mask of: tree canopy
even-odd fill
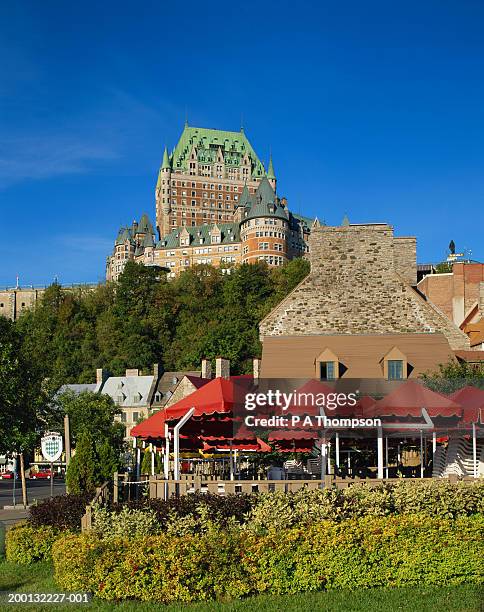
[[[35,308],[27,311],[17,320],[16,329],[22,336],[24,350],[54,384],[93,382],[96,368],[104,367],[114,375],[121,375],[127,367],[149,371],[154,363],[160,363],[165,370],[196,369],[203,357],[212,358],[221,355],[231,358],[234,374],[250,372],[252,358],[260,355],[261,348],[258,336],[258,322],[309,272],[309,262],[298,258],[280,268],[270,269],[265,263],[243,264],[233,269],[229,276],[210,266],[195,266],[169,282],[161,269],[128,262],[118,281],[89,290],[64,290],[57,284],[50,285]]]

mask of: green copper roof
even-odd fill
[[[253,202],[252,196],[251,196],[247,186],[245,184],[239,201],[239,206],[251,206]]]
[[[272,155],[271,153],[270,158],[269,165],[267,174],[267,178],[275,180],[276,179],[274,170],[273,166]]]
[[[263,165],[259,159],[243,131],[237,132],[217,130],[213,129],[192,127],[185,124],[184,129],[171,157],[171,166],[173,170],[182,170],[187,171],[190,156],[194,146],[197,153],[197,159],[199,163],[212,163],[216,161],[219,147],[223,153],[225,165],[238,168],[241,164],[246,153],[251,163],[253,177],[260,178],[266,175]]]
[[[170,163],[167,150],[167,148],[165,145],[164,151],[162,164],[161,168],[164,169],[169,169],[170,167]]]
[[[255,195],[255,202],[245,211],[244,220],[259,217],[275,217],[283,219],[287,221],[289,218],[289,213],[284,207],[280,205],[274,191],[266,177],[261,180]]]
[[[164,236],[156,245],[156,250],[167,250],[180,247],[179,236],[185,229],[188,233],[191,247],[230,244],[240,242],[239,223],[217,223],[217,224],[193,226],[186,226],[173,229],[170,233]],[[216,227],[221,231],[221,243],[211,243],[210,231]]]
[[[132,233],[130,228],[122,227],[121,227],[118,233],[118,235],[116,239],[115,244],[120,245],[118,244],[123,244],[127,241],[132,239]]]
[[[141,217],[137,230],[138,233],[148,233],[152,234],[154,233],[153,226],[147,214],[145,212]]]

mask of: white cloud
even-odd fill
[[[93,162],[106,161],[117,158],[116,152],[111,148],[103,144],[94,144],[75,137],[61,136],[25,136],[20,138],[0,139],[0,187],[5,187],[13,183],[27,179],[45,179],[62,175],[82,173],[90,171]]]

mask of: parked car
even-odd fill
[[[31,479],[50,479],[51,477],[51,470],[49,469],[43,469],[36,472],[32,472],[30,476]],[[56,477],[56,473],[54,471],[53,476],[54,479]]]
[[[7,471],[0,475],[2,479],[13,479],[14,477],[14,472],[12,471]]]

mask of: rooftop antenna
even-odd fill
[[[16,289],[19,289],[19,276],[17,273],[16,278]]]
[[[185,127],[188,127],[188,113],[187,106],[185,106]]]
[[[241,112],[240,121],[240,131],[242,132],[244,131],[243,118],[243,112]]]

